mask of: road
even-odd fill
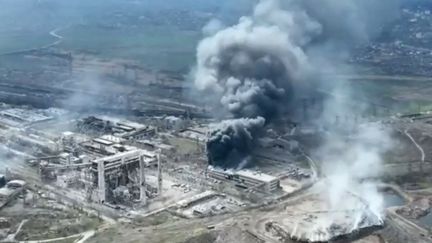
[[[27,218],[26,220],[23,220],[19,225],[17,229],[14,234],[9,234],[5,240],[2,241],[5,242],[14,242],[16,241],[15,238],[18,233],[19,235],[19,233],[24,225],[24,224],[28,222]]]
[[[61,28],[57,28],[49,32],[48,34],[56,39],[55,41],[46,45],[39,47],[30,48],[12,51],[4,53],[0,53],[0,56],[3,56],[16,54],[34,51],[45,49],[55,46],[61,43],[62,42],[64,37],[58,34],[59,31],[64,29],[68,27],[59,27]]]
[[[308,162],[313,174],[313,180],[316,181],[320,175],[319,170],[318,163],[314,160],[305,152],[303,148],[299,147],[300,152],[308,161]]]
[[[58,32],[66,28],[67,27],[60,27],[62,28],[57,28],[49,32],[49,35],[57,39],[57,40],[47,45],[42,47],[41,49],[44,49],[52,47],[58,45],[63,41],[64,37],[58,34]]]
[[[423,149],[415,140],[412,136],[411,133],[410,135],[407,128],[405,131],[404,129],[404,134],[409,138],[418,149],[420,151],[421,157],[421,162],[425,163],[425,153]]]
[[[391,209],[387,211],[387,221],[388,225],[394,227],[394,229],[398,232],[402,233],[405,237],[406,242],[430,242],[432,241],[426,237],[429,235],[429,231],[421,227],[406,219],[398,214],[392,209]]]

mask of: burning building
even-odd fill
[[[329,135],[324,141],[321,147],[312,152],[323,162],[322,175],[337,183],[330,183],[327,188],[321,188],[319,195],[326,195],[320,200],[336,208],[342,204],[341,199],[348,192],[358,196],[355,206],[348,209],[345,215],[350,215],[343,223],[331,225],[333,212],[300,220],[314,223],[292,226],[286,235],[302,240],[321,241],[330,240],[339,235],[348,234],[359,229],[383,224],[382,198],[376,191],[376,184],[364,182],[377,172],[381,162],[381,153],[389,142],[385,131],[378,129],[365,130],[360,128],[351,129],[350,133],[358,129],[356,134],[348,134],[338,127],[334,126],[334,118],[338,117],[338,113],[349,114],[354,117],[356,112],[347,105],[350,101],[350,89],[340,85],[340,80],[329,80],[324,78],[324,73],[346,71],[344,56],[348,54],[353,46],[367,41],[378,32],[379,27],[393,19],[393,10],[397,8],[396,1],[376,1],[370,0],[360,1],[348,0],[343,2],[328,0],[319,1],[305,0],[260,0],[251,15],[242,17],[237,24],[212,33],[201,41],[197,49],[197,65],[195,73],[195,86],[201,93],[206,95],[222,117],[233,118],[214,125],[207,143],[207,152],[210,165],[226,169],[240,170],[254,161],[254,152],[268,127],[284,126],[276,121],[287,120],[294,120],[300,115],[297,111],[306,110],[305,96],[312,100],[322,100],[318,121],[307,121],[311,124],[333,124],[328,130]],[[342,23],[335,20],[334,16],[342,16],[348,19]],[[328,94],[325,99],[317,98],[322,89]],[[350,144],[344,143],[348,137],[356,137],[356,141]],[[308,229],[315,225],[320,226],[312,232]],[[367,124],[372,128],[377,128],[376,124]],[[327,222],[322,224],[314,219]]]
[[[250,156],[255,144],[258,135],[263,127],[265,122],[264,118],[260,117],[255,119],[249,119],[247,118],[243,119],[229,120],[216,125],[215,129],[210,133],[210,137],[207,143],[207,153],[210,165],[225,168],[237,168],[246,166],[250,161],[251,157]]]
[[[343,54],[349,53],[350,47],[368,40],[378,30],[379,26],[392,20],[395,1],[347,1],[343,4],[328,0],[319,2],[308,0],[304,1],[294,0],[285,1],[273,0],[260,0],[251,15],[242,17],[237,24],[220,30],[205,37],[199,44],[197,50],[197,63],[195,71],[195,86],[201,97],[205,94],[224,117],[228,115],[239,121],[229,121],[230,125],[222,124],[222,128],[216,127],[208,143],[208,151],[211,164],[215,165],[215,157],[222,157],[224,167],[234,168],[246,158],[249,150],[254,147],[256,131],[260,127],[271,124],[282,116],[294,119],[302,115],[296,113],[305,109],[305,97],[326,102],[317,93],[322,89],[339,92],[338,82],[323,79],[321,74],[335,71],[343,66]],[[338,98],[332,105],[333,109],[319,109],[324,119],[336,116],[333,110],[346,111],[342,101]],[[334,21],[334,16],[353,16],[343,23]],[[386,10],[384,15],[380,12],[372,17],[371,12]],[[237,133],[237,131],[248,131],[245,133]],[[234,163],[232,157],[238,157]],[[320,9],[326,9],[325,14]],[[349,91],[343,88],[342,92]]]

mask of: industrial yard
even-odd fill
[[[14,3],[9,0],[4,11],[0,9],[0,19],[12,19],[0,28],[0,75],[0,242],[157,242],[190,243],[255,242],[259,243],[334,242],[379,243],[432,242],[432,109],[430,96],[431,36],[428,29],[432,20],[432,7],[422,0],[411,2],[391,0],[370,3],[347,0],[347,5],[338,5],[328,0],[316,5],[309,1],[260,0],[253,3],[209,3],[203,0],[175,2],[170,5],[143,0],[118,2],[113,0],[71,4],[46,0]],[[328,19],[347,12],[356,17],[340,24]],[[33,10],[30,15],[14,22],[14,18],[29,9]]]
[[[9,194],[0,189],[2,200],[6,200],[1,212],[4,223],[3,240],[45,240],[57,238],[78,239],[89,236],[89,241],[101,242],[108,237],[114,241],[126,233],[137,239],[153,227],[170,232],[180,230],[184,227],[196,227],[196,237],[218,237],[231,225],[235,225],[235,231],[262,242],[291,238],[292,240],[319,242],[336,239],[345,239],[348,234],[360,239],[372,232],[379,239],[390,237],[428,240],[430,226],[424,217],[428,217],[431,206],[429,188],[431,182],[424,175],[432,170],[427,154],[429,118],[428,113],[409,116],[388,118],[382,121],[383,126],[391,128],[399,144],[397,149],[388,152],[381,187],[387,207],[387,218],[374,218],[374,213],[362,211],[369,206],[355,194],[344,194],[344,208],[333,209],[331,205],[325,203],[326,180],[320,177],[320,162],[307,152],[314,150],[313,146],[302,140],[293,143],[295,137],[311,138],[310,128],[299,129],[289,137],[272,141],[270,133],[255,154],[261,161],[262,166],[238,170],[224,170],[208,165],[205,153],[206,148],[205,139],[213,121],[204,119],[157,117],[148,117],[148,124],[137,118],[129,120],[105,115],[95,116],[67,113],[68,120],[64,119],[66,111],[59,109],[30,109],[23,107],[5,105],[0,112],[2,132],[2,156],[5,181],[26,180],[25,192]],[[69,225],[67,230],[37,223],[41,227],[49,227],[51,233],[37,234],[42,228],[31,228],[39,220],[44,220],[48,208],[57,211],[49,216]],[[291,161],[286,162],[271,158],[270,154],[275,155],[280,153],[281,147]],[[420,233],[399,231],[398,227],[405,228],[407,224]],[[68,221],[74,221],[73,217],[80,217],[74,229]],[[329,213],[335,219],[327,224],[317,223],[327,221]],[[402,198],[399,205],[391,205],[394,198]],[[88,220],[78,215],[88,215]],[[62,127],[68,130],[52,129]],[[15,216],[19,211],[20,217]]]

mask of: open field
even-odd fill
[[[9,239],[14,239],[20,241],[58,239],[58,242],[73,242],[80,234],[89,230],[97,228],[102,222],[95,216],[86,214],[78,209],[70,208],[57,202],[51,198],[44,198],[32,192],[29,192],[25,204],[22,198],[2,209],[2,217],[8,221],[11,227],[8,231],[10,236],[13,233],[13,237],[9,236]]]
[[[77,25],[59,32],[64,37],[64,41],[58,47],[67,50],[92,54],[104,58],[119,58],[136,60],[151,68],[156,68],[172,70],[181,70],[188,69],[193,63],[195,48],[200,37],[200,32],[178,30],[168,26],[138,27],[134,29],[113,29],[91,26]]]
[[[45,32],[40,31],[36,32],[16,31],[9,31],[0,33],[0,55],[3,54],[23,50],[43,47],[49,44],[56,39],[48,34],[49,30]]]
[[[330,75],[329,77],[340,81],[347,89],[351,91],[350,98],[355,102],[363,102],[377,105],[377,111],[378,115],[389,115],[399,113],[410,113],[431,110],[432,98],[429,96],[432,90],[431,85],[432,79],[428,77],[418,76],[399,76],[383,75],[366,72],[354,75]]]

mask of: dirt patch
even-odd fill
[[[413,202],[412,201],[409,205],[402,207],[396,211],[398,212],[397,213],[409,219],[418,219],[428,214],[430,211],[432,200],[429,198],[421,197],[417,197],[419,198],[415,198]]]
[[[167,211],[163,211],[148,217],[137,217],[132,223],[137,226],[140,227],[144,227],[160,225],[169,221],[171,222],[176,221],[176,217]]]

